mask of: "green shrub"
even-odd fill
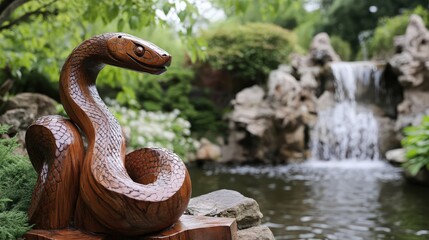
[[[406,155],[407,161],[402,166],[413,175],[416,175],[420,169],[425,167],[429,170],[429,116],[424,116],[420,125],[415,126],[411,126],[404,129],[405,138],[401,142],[406,150]]]
[[[36,174],[28,158],[14,153],[14,152],[18,145],[15,138],[9,139],[2,138],[0,141],[0,239],[16,239],[30,229],[26,213],[30,203],[33,189],[37,178]],[[1,135],[7,132],[8,127],[0,124],[0,135]]]
[[[349,43],[340,38],[339,36],[334,35],[330,37],[330,41],[333,48],[337,53],[343,61],[349,61],[351,60],[352,50]]]
[[[279,64],[286,62],[289,54],[297,48],[295,36],[292,32],[275,25],[266,23],[251,23],[243,25],[231,24],[222,26],[210,31],[205,32],[202,36],[206,39],[208,46],[206,60],[212,68],[227,71],[231,73],[237,81],[250,81],[254,83],[265,81],[270,71],[277,68]]]
[[[384,18],[380,20],[375,30],[374,31],[373,36],[369,39],[367,44],[369,52],[371,58],[376,59],[385,59],[389,57],[394,54],[394,37],[400,35],[404,35],[409,22],[409,18],[411,14],[416,14],[422,17],[425,23],[429,23],[429,14],[427,10],[421,7],[418,7],[412,11],[406,11],[404,14],[389,18]]]

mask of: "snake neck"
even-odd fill
[[[106,41],[109,35],[100,35],[87,40],[77,47],[73,51],[67,59],[62,68],[60,79],[60,92],[61,102],[70,118],[80,127],[88,138],[94,137],[97,129],[101,123],[91,112],[104,117],[111,114],[101,99],[95,87],[96,79],[99,73],[103,68],[108,58],[108,54],[106,50]]]
[[[110,175],[120,174],[113,172],[116,167],[112,167],[123,162],[125,151],[125,143],[120,126],[115,118],[101,99],[95,85],[97,76],[104,66],[109,63],[109,57],[106,48],[106,40],[110,35],[99,35],[84,42],[76,48],[65,62],[60,79],[60,91],[61,101],[68,115],[83,131],[87,138],[89,143],[85,159],[91,161],[91,170],[98,181],[102,183],[108,180],[104,178],[102,172],[108,171]]]

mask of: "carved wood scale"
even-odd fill
[[[72,227],[88,232],[127,236],[134,236],[156,232],[171,226],[180,218],[187,206],[191,195],[191,181],[185,165],[178,156],[168,150],[157,148],[144,148],[125,155],[125,141],[119,124],[101,99],[95,86],[97,75],[106,64],[137,71],[155,74],[163,73],[171,61],[171,56],[163,50],[151,43],[123,33],[109,33],[96,36],[85,41],[76,48],[67,59],[61,71],[60,84],[61,101],[70,119],[57,116],[46,116],[39,119],[27,129],[26,144],[31,161],[39,176],[32,198],[32,202],[29,211],[29,218],[35,229],[60,229]],[[79,128],[89,141],[85,150]]]

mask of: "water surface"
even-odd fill
[[[226,167],[222,169],[206,169],[190,168],[193,185],[193,197],[219,189],[232,189],[257,200],[264,215],[263,223],[270,227],[277,239],[344,239],[348,240],[361,239],[402,239],[406,240],[421,239],[429,239],[429,188],[407,183],[402,177],[400,169],[391,166],[379,161],[358,162],[350,161],[341,162],[309,162],[305,164],[269,167]]]

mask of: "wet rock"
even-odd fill
[[[400,140],[402,138],[398,138],[398,136],[395,127],[395,120],[387,117],[379,117],[381,116],[377,117],[376,118],[378,125],[378,140],[380,153],[385,156],[386,156],[387,159],[387,154],[388,150],[389,150],[401,147]]]
[[[266,226],[255,226],[257,227],[253,227],[241,230],[237,232],[237,239],[240,240],[273,240],[275,239],[273,234],[270,229]]]
[[[404,171],[404,174],[407,180],[408,180],[411,182],[424,185],[429,186],[429,172],[426,168],[422,168],[415,176],[411,175],[408,171]]]
[[[193,198],[190,200],[186,214],[200,216],[224,217],[235,218],[237,222],[238,229],[244,229],[260,225],[262,216],[263,216],[259,209],[259,205],[254,199],[248,198],[235,191],[223,189]]]
[[[401,164],[405,162],[406,160],[406,156],[405,158],[406,152],[406,150],[402,148],[397,148],[399,149],[394,149],[387,151],[385,155],[386,155],[386,159],[391,162],[395,164]]]

